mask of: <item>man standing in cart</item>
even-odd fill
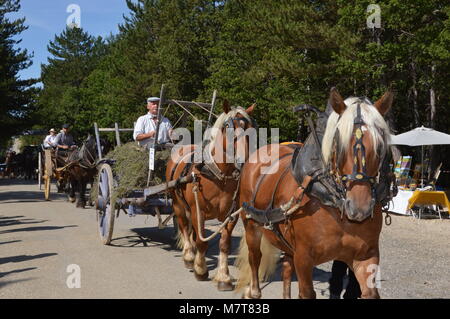
[[[134,128],[133,138],[137,141],[139,145],[145,147],[149,146],[153,143],[156,133],[158,122],[158,104],[160,99],[156,97],[151,97],[147,99],[147,107],[148,113],[138,118]],[[158,144],[165,144],[171,141],[172,130],[173,131],[171,122],[166,117],[161,117],[161,122],[159,127]]]

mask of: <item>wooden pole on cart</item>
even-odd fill
[[[217,93],[217,90],[214,90],[213,94],[213,98],[212,99],[210,111],[207,124],[207,128],[209,128],[211,124],[211,120],[213,113],[215,105]]]
[[[99,131],[97,123],[95,121],[94,126],[94,128],[96,140],[97,146],[98,156],[99,160],[102,160],[102,154],[100,142]]]
[[[121,146],[120,136],[118,123],[116,121],[115,126],[115,134],[116,138],[117,146]]]
[[[42,154],[40,151],[38,154],[38,180],[39,190],[41,190],[42,178]]]
[[[157,114],[157,118],[156,135],[155,135],[151,146],[149,150],[149,170],[147,183],[147,187],[148,187],[153,177],[154,165],[155,145],[159,144],[158,143],[159,131],[161,119],[161,110],[164,103],[164,88],[165,88],[164,84],[162,84],[160,93],[160,97]]]

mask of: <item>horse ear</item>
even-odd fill
[[[391,107],[393,102],[394,94],[391,90],[389,90],[377,101],[376,101],[374,105],[377,109],[379,113],[383,116],[388,112]]]
[[[246,109],[246,113],[250,115],[251,115],[251,114],[254,110],[255,106],[256,108],[256,103],[252,104],[249,108]]]
[[[332,107],[334,111],[340,115],[345,111],[346,107],[346,106],[343,99],[335,87],[334,87],[330,89],[330,94],[328,102]]]
[[[230,107],[229,102],[226,98],[223,103],[223,110],[226,115],[230,110],[232,108]]]

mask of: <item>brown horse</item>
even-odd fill
[[[92,188],[94,178],[97,173],[97,161],[98,157],[97,150],[97,143],[95,137],[91,135],[89,135],[79,150],[72,151],[65,162],[66,163],[63,169],[65,177],[70,181],[70,186],[69,201],[74,202],[76,201],[76,208],[84,208],[86,205],[86,200],[85,196],[87,183],[90,183]],[[102,152],[107,153],[109,149],[109,144],[101,138],[100,141]],[[78,199],[75,198],[76,193],[78,193]]]
[[[193,145],[187,145],[173,152],[166,169],[166,181],[175,180],[182,176],[195,174],[196,178],[195,182],[182,185],[171,190],[173,201],[173,208],[177,218],[185,266],[193,270],[197,280],[208,280],[208,270],[206,266],[205,256],[208,245],[207,239],[203,238],[205,220],[217,219],[223,223],[234,210],[240,177],[240,168],[248,156],[248,138],[243,134],[236,135],[238,131],[253,127],[253,121],[250,116],[255,106],[254,104],[246,110],[240,107],[231,109],[226,101],[223,106],[223,112],[218,118],[203,144],[203,162],[199,165],[191,165],[197,146]],[[237,221],[237,217],[226,222],[221,232],[220,247],[220,252],[218,264],[219,269],[214,279],[218,284],[218,290],[232,290],[233,286],[228,267],[228,257],[230,249],[232,231]],[[229,158],[226,150],[231,144],[235,152],[240,144],[244,152],[236,152],[239,160]],[[233,129],[233,142],[229,141],[226,133],[227,129]],[[198,207],[195,198],[196,190],[198,194]]]
[[[327,184],[335,187],[326,189],[331,194],[337,194],[335,207],[323,205],[324,199],[313,195],[308,181],[299,187],[299,183],[290,169],[293,150],[287,146],[271,145],[265,146],[250,156],[242,171],[240,190],[240,203],[246,210],[241,216],[244,222],[245,230],[238,259],[240,274],[238,288],[247,287],[243,297],[252,298],[261,298],[259,279],[274,270],[274,264],[278,259],[275,249],[283,250],[288,257],[284,262],[285,270],[283,278],[286,282],[294,267],[299,281],[299,298],[315,298],[312,276],[314,266],[332,260],[341,260],[348,264],[355,274],[361,288],[363,298],[379,298],[375,280],[375,273],[378,269],[379,259],[379,236],[382,226],[382,204],[377,193],[385,176],[380,175],[380,167],[385,167],[385,159],[389,157],[389,129],[382,116],[391,108],[393,96],[389,91],[374,104],[364,98],[349,98],[344,101],[336,90],[332,89],[329,100],[334,112],[330,115],[321,147],[325,163],[322,178],[328,180]],[[261,151],[267,154],[275,154],[278,160],[271,161],[269,172],[263,176],[260,169],[268,166],[256,158]],[[273,222],[262,223],[256,221],[257,213],[268,218],[272,216],[279,217]],[[284,296],[290,294],[289,288],[285,285]],[[322,183],[322,179],[317,179],[312,186],[316,183]]]

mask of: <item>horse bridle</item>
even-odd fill
[[[212,161],[210,152],[204,152],[204,163],[209,169],[219,180],[234,179],[238,180],[240,177],[240,172],[244,163],[238,163],[236,157],[234,161],[235,170],[231,176],[225,176],[222,172],[217,166],[213,159]],[[256,121],[250,117],[250,121],[245,117],[238,117],[234,116],[236,117],[231,117],[224,122],[222,128],[234,128],[234,121],[244,121],[247,126],[251,121],[252,127],[257,128]],[[208,140],[203,144],[204,148],[212,141]]]
[[[368,183],[371,188],[372,197],[371,202],[371,207],[374,206],[376,199],[376,189],[379,183],[379,179],[380,169],[378,169],[376,176],[371,176],[367,174],[366,165],[366,151],[363,142],[363,138],[364,134],[362,128],[366,124],[362,118],[361,111],[361,104],[363,101],[362,97],[355,102],[357,104],[357,115],[353,121],[354,126],[353,135],[355,139],[355,142],[353,146],[353,157],[354,155],[353,163],[352,174],[347,174],[339,177],[338,169],[333,170],[337,181],[343,188],[346,192],[348,182],[359,182]],[[358,155],[361,154],[361,170],[358,169]],[[334,141],[338,140],[339,130],[336,130]],[[381,158],[379,168],[380,168],[384,160],[385,154],[383,154],[383,158]]]

